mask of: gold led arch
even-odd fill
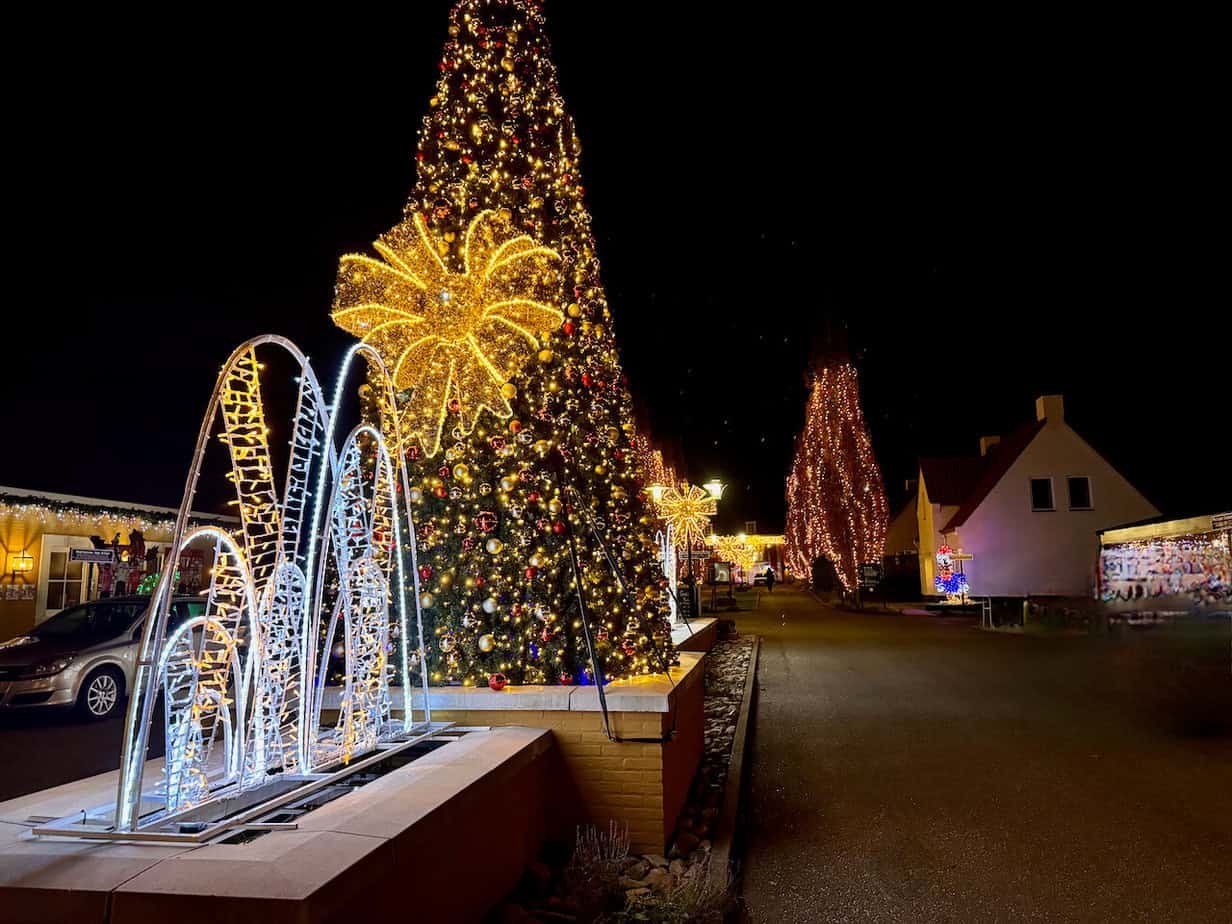
[[[332,319],[337,325],[375,347],[391,370],[397,389],[414,389],[414,396],[403,406],[403,438],[417,440],[429,457],[440,451],[442,429],[454,398],[462,430],[470,433],[484,407],[503,419],[512,416],[506,385],[530,352],[539,348],[539,334],[559,326],[565,317],[557,306],[559,253],[512,229],[507,212],[484,210],[475,217],[466,230],[461,251],[463,272],[452,272],[440,258],[449,242],[435,239],[420,212],[402,221],[373,245],[383,261],[360,255],[344,255],[340,264]]]

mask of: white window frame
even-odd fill
[[[35,624],[39,623],[61,611],[65,607],[49,610],[47,606],[50,577],[50,560],[52,551],[67,551],[75,548],[90,549],[94,546],[88,537],[52,534],[45,534],[41,537],[40,564],[36,595]],[[89,568],[87,563],[82,563],[83,570],[81,603],[87,602],[93,589],[87,585],[89,578]]]
[[[1052,476],[1030,476],[1028,480],[1028,499],[1030,506],[1031,512],[1057,512],[1055,485],[1054,480]],[[1032,486],[1034,481],[1048,481],[1050,486],[1050,495],[1052,503],[1052,507],[1036,507]]]
[[[1077,474],[1066,476],[1067,502],[1068,509],[1074,511],[1090,511],[1095,509],[1092,485],[1092,480],[1089,475]],[[1083,507],[1077,507],[1073,505],[1072,497],[1070,492],[1069,479],[1080,478],[1085,479],[1087,483],[1088,505]]]

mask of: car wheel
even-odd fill
[[[98,721],[107,719],[115,715],[119,708],[122,688],[122,677],[118,671],[108,668],[103,668],[88,676],[80,691],[77,704],[79,713],[89,720]]]

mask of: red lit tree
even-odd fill
[[[804,428],[797,441],[795,457],[787,483],[787,518],[785,538],[787,565],[798,574],[810,575],[813,563],[822,557],[830,562],[847,592],[858,588],[860,563],[881,561],[888,521],[888,506],[880,472],[876,462],[861,409],[856,369],[847,361],[826,365],[815,372],[806,408]]]

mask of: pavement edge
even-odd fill
[[[732,879],[732,854],[737,838],[739,809],[744,787],[746,748],[752,727],[750,719],[755,692],[761,639],[758,635],[754,640],[730,757],[722,807],[716,826],[709,866],[709,876],[718,886],[726,888]]]

